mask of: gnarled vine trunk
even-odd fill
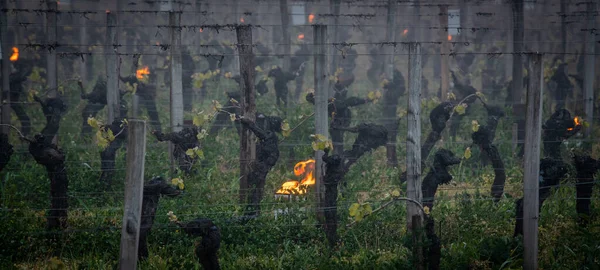
[[[147,238],[153,225],[158,204],[161,196],[165,196],[174,197],[179,195],[180,191],[167,184],[162,177],[157,177],[148,182],[144,187],[143,192],[142,211],[138,251],[138,259],[141,260],[148,257],[148,251]]]
[[[0,173],[6,165],[7,165],[10,160],[11,156],[14,152],[13,150],[13,146],[9,143],[8,136],[7,134],[1,133],[0,134]]]
[[[66,111],[66,107],[60,97],[43,100],[36,96],[35,99],[41,106],[47,121],[46,125],[39,135],[35,135],[34,140],[30,140],[29,151],[38,164],[42,165],[46,168],[50,181],[51,207],[47,214],[47,226],[49,230],[58,229],[62,229],[67,227],[68,208],[68,180],[66,172],[64,152],[56,145],[52,142],[58,131],[60,121],[62,114]]]

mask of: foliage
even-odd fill
[[[196,73],[192,75],[192,81],[193,87],[199,89],[203,87],[206,81],[219,75],[220,74],[220,70],[219,69],[212,71],[202,72]]]
[[[471,148],[469,147],[468,146],[465,150],[463,155],[464,159],[470,159],[472,155]]]
[[[368,203],[361,203],[363,204],[358,203],[354,203],[350,206],[349,211],[349,215],[355,219],[356,221],[360,221],[366,216],[371,214],[373,210],[370,204]]]
[[[186,155],[192,157],[192,158],[197,157],[197,158],[202,159],[204,158],[204,154],[203,150],[196,146],[197,147],[191,148],[186,150]],[[200,135],[199,133],[198,136]]]
[[[455,112],[459,114],[460,115],[464,115],[467,107],[468,105],[466,103],[462,103],[458,105],[454,108]]]
[[[286,159],[293,150],[295,160],[314,156],[314,149],[308,144],[325,140],[308,136],[314,131],[314,120],[299,125],[312,111],[313,107],[298,99],[299,105],[286,110],[288,125],[296,128],[289,136],[289,144],[280,144],[281,158],[267,178],[262,216],[243,225],[234,220],[244,211],[238,204],[239,152],[239,135],[233,130],[225,131],[215,137],[202,136],[204,158],[198,174],[185,179],[185,193],[176,198],[160,200],[154,227],[149,237],[150,257],[139,263],[139,269],[199,269],[193,252],[197,239],[181,233],[173,220],[187,221],[199,217],[212,218],[222,231],[222,245],[219,253],[223,269],[413,269],[410,238],[405,229],[405,205],[397,203],[349,228],[345,226],[357,218],[341,218],[338,231],[341,244],[334,250],[330,249],[316,219],[312,195],[297,201],[277,201],[269,194],[292,175],[292,167]],[[0,239],[0,269],[47,269],[62,263],[68,269],[117,269],[123,209],[122,192],[125,186],[122,180],[105,192],[96,178],[100,163],[96,147],[78,136],[80,125],[63,125],[59,133],[59,145],[65,151],[68,167],[70,197],[69,230],[59,235],[45,231],[45,210],[48,206],[47,197],[49,186],[45,170],[27,155],[13,155],[10,162],[0,175]],[[488,193],[493,179],[493,169],[481,165],[478,158],[478,147],[467,148],[471,156],[468,160],[466,147],[470,144],[474,120],[481,124],[486,111],[476,102],[471,111],[461,123],[454,143],[444,142],[443,147],[464,155],[461,167],[452,167],[453,182],[439,187],[434,208],[430,209],[442,247],[442,269],[519,269],[522,262],[522,239],[511,237],[514,226],[514,198],[522,195],[522,177],[521,160],[512,157],[511,140],[511,119],[500,120],[495,141],[506,164],[507,181],[506,196],[496,203],[489,199]],[[560,189],[553,191],[540,212],[540,269],[596,269],[599,264],[600,221],[596,218],[584,230],[577,225],[572,174]],[[338,201],[339,216],[348,217],[352,204],[377,206],[391,197],[401,194],[397,180],[403,170],[386,167],[386,149],[380,148],[365,156],[351,168],[345,178],[344,191]],[[166,144],[147,144],[145,179],[166,174],[169,156]],[[206,127],[216,112],[214,104],[209,99],[197,105],[200,112],[190,116],[198,127]],[[380,105],[355,107],[353,125],[368,118],[377,121],[380,116]],[[271,115],[285,115],[273,104],[274,96],[271,92],[257,100],[257,106]],[[36,130],[41,130],[46,120],[37,105],[27,109]],[[81,123],[81,105],[75,105],[64,117],[64,123]],[[428,113],[434,103],[432,98],[423,102],[423,137],[429,132]],[[349,92],[365,96],[372,85],[357,79]],[[233,82],[225,81],[217,88],[216,80],[203,80],[207,88],[222,89],[236,87]],[[69,104],[77,104],[79,97],[77,89],[64,88]],[[592,200],[592,213],[596,216],[600,213],[599,200]],[[117,168],[124,168],[125,153],[118,152]],[[158,112],[168,112],[168,102],[158,102]],[[115,179],[125,179],[125,170],[115,170]],[[346,134],[346,148],[353,142],[355,134]],[[159,91],[157,98],[168,101],[167,91]],[[160,122],[168,124],[168,113],[160,113]],[[398,143],[398,156],[406,155],[403,144]],[[406,121],[400,121],[399,130],[406,130]],[[404,132],[400,132],[398,142],[405,141]],[[95,119],[105,119],[104,110]],[[18,139],[11,137],[13,145],[19,145]],[[317,143],[318,148],[325,149],[326,145]]]
[[[315,134],[317,135],[312,135],[310,136],[313,141],[312,143],[312,147],[314,151],[323,151],[327,149],[329,150],[333,150],[333,145],[332,141],[323,135],[319,134]]]
[[[471,129],[473,132],[477,132],[478,131],[480,126],[477,120],[472,120],[471,125]]]
[[[96,141],[98,146],[104,149],[113,141],[114,141],[119,134],[115,134],[109,127],[105,125],[94,117],[88,117],[87,122],[92,128],[95,132]],[[123,119],[120,126],[122,129],[128,123],[127,119]]]

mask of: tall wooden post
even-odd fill
[[[116,26],[117,26],[117,16],[114,12],[106,11],[107,19],[106,44],[106,66],[105,64],[106,71],[107,99],[108,119],[107,123],[112,123],[115,118],[119,116],[119,79],[117,57],[118,51],[115,45],[118,44],[118,38]]]
[[[314,47],[313,51],[314,57],[314,79],[315,101],[315,133],[329,137],[328,130],[328,93],[325,82],[327,77],[326,64],[327,59],[326,52],[326,40],[327,26],[318,24],[313,26],[314,36]],[[325,191],[323,179],[324,173],[324,164],[322,160],[323,151],[315,151],[315,158],[316,187],[317,201],[317,207],[321,207],[321,203],[324,199],[324,191]],[[319,210],[317,214],[321,214]]]
[[[233,1],[233,5],[234,11],[233,9],[234,16],[234,20],[236,24],[244,24],[241,19],[242,17],[239,11],[239,9],[240,1],[235,0]],[[235,56],[232,67],[232,74],[238,74],[241,72],[240,69],[239,55],[239,51],[236,51]]]
[[[393,0],[388,0],[388,8],[386,20],[386,42],[396,42],[396,19],[397,1]],[[395,46],[386,46],[384,70],[385,75],[387,80],[391,83],[394,78],[394,52]]]
[[[518,118],[521,113],[520,109],[523,86],[523,56],[519,53],[523,52],[524,26],[524,5],[523,0],[514,0],[512,4],[513,10],[513,50],[514,50],[512,66],[512,83],[510,93],[509,91],[511,105],[513,108],[513,117]],[[513,138],[513,142],[518,142],[513,145],[513,149],[516,150],[517,146],[521,144],[519,136],[521,128],[524,128],[517,123],[522,122],[522,120],[516,119],[516,122],[512,125],[513,132],[513,136],[517,135],[517,138]]]
[[[523,219],[524,229],[523,233],[524,239],[524,270],[533,270],[538,269],[538,231],[539,209],[539,183],[540,161],[540,147],[542,124],[542,105],[543,83],[542,54],[532,54],[529,58],[529,67],[532,72],[530,86],[527,91],[526,116],[526,125],[524,161],[524,211]]]
[[[591,125],[585,129],[585,136],[589,138],[592,131],[592,126],[594,122],[594,90],[595,64],[596,59],[595,52],[596,40],[596,33],[591,29],[595,29],[596,17],[596,12],[597,4],[593,1],[587,2],[587,27],[585,47],[584,68],[584,84],[585,106],[585,113],[587,122]]]
[[[447,95],[449,90],[449,54],[448,31],[445,30],[448,28],[448,5],[442,5],[439,7],[440,11],[440,26],[441,52],[441,100],[444,101],[447,99]]]
[[[396,141],[397,132],[391,130],[397,128],[396,116],[399,94],[393,92],[401,90],[389,87],[384,93],[384,102],[383,115],[385,126],[388,130],[388,141],[386,145],[386,154],[389,166],[395,167],[398,165],[396,147]],[[386,42],[396,42],[396,21],[397,1],[393,0],[388,0],[388,8],[386,20]],[[395,56],[394,54],[395,46],[385,46],[384,57],[383,70],[387,81],[392,85],[394,78],[394,64]]]
[[[241,110],[244,117],[254,120],[256,111],[254,82],[255,78],[255,61],[252,46],[253,42],[251,25],[240,25],[236,28],[237,40],[237,46],[239,54],[240,72],[241,76],[240,85],[242,95],[241,106]],[[254,157],[253,156],[255,145],[254,136],[250,130],[242,126],[241,140],[240,145],[240,203],[244,203],[246,200],[248,185],[247,175],[250,169],[249,166]]]
[[[282,28],[282,39],[283,51],[283,62],[282,67],[284,71],[289,71],[290,65],[291,44],[291,40],[289,30],[289,12],[287,0],[280,0],[280,9]]]
[[[513,57],[512,74],[513,78],[510,95],[511,95],[511,101],[513,106],[521,103],[522,92],[523,86],[523,56],[519,53],[523,52],[524,27],[523,22],[524,24],[524,7],[523,0],[514,0],[512,4],[513,12],[513,49],[515,53]]]
[[[512,75],[513,56],[510,52],[514,52],[513,41],[513,32],[514,30],[513,25],[513,20],[506,20],[506,36],[505,51],[509,53],[503,56],[504,60],[504,77],[507,78],[511,77]],[[501,5],[506,5],[502,7],[505,10],[504,15],[508,18],[513,17],[512,8],[512,4],[510,3],[506,4],[502,3]],[[507,94],[510,95],[510,89]],[[510,105],[509,103],[504,105]]]
[[[11,56],[12,51],[9,45],[8,36],[7,16],[7,12],[3,11],[0,17],[0,40],[2,55],[1,54],[2,62],[2,87],[1,100],[2,102],[0,122],[2,124],[10,124],[10,102],[11,104],[10,95],[10,83],[9,79],[10,75],[10,65],[11,65],[9,57]],[[0,0],[0,10],[5,10],[7,7],[7,0]],[[1,132],[5,134],[9,134],[8,133],[9,126],[1,126]]]
[[[79,33],[79,41],[82,46],[82,50],[87,51],[88,47],[87,30],[87,23],[88,19],[84,16],[80,16],[79,21],[80,26]],[[79,76],[84,85],[87,85],[88,77],[88,69],[87,71],[88,63],[85,61],[91,61],[91,56],[85,56],[83,61],[79,61]],[[87,8],[87,5],[79,5],[74,7],[78,7],[82,9]],[[76,4],[71,4],[74,5]]]
[[[137,94],[133,94],[132,97],[132,118],[138,118],[140,114],[139,100],[139,96]],[[131,72],[132,74],[136,74],[136,72],[139,67],[139,63],[140,55],[133,57],[133,63],[131,68]],[[137,46],[137,40],[138,39],[134,40],[134,47]]]
[[[172,132],[179,132],[182,128],[184,118],[183,113],[182,71],[181,50],[181,32],[180,28],[181,17],[181,13],[171,10],[169,13],[170,39],[171,44],[170,57],[170,83],[171,81],[170,90],[170,124]],[[169,146],[171,170],[173,173],[175,170],[175,158],[173,154],[174,145],[169,141]]]
[[[566,55],[568,49],[567,40],[567,30],[566,15],[569,11],[569,7],[567,3],[568,0],[560,0],[560,12],[562,16],[561,17],[561,54],[562,52],[561,58],[564,63]]]
[[[138,257],[138,244],[141,218],[143,193],[144,172],[146,145],[146,130],[145,121],[141,120],[133,119],[128,122],[128,144],[127,149],[125,199],[120,248],[120,254],[119,269],[136,269]]]
[[[46,18],[46,39],[47,44],[57,44],[57,13],[58,9],[56,0],[46,0],[47,7]],[[47,76],[46,80],[48,88],[51,89],[48,93],[48,97],[54,97],[58,94],[57,87],[57,58],[56,51],[57,50],[53,49],[47,52],[47,65],[46,72]]]
[[[459,10],[460,26],[464,29],[468,29],[474,27],[471,21],[471,16],[469,16],[469,12],[470,6],[469,0],[461,0],[460,3]],[[464,42],[468,42],[470,33],[472,31],[464,30],[460,32],[460,40]],[[468,69],[464,71],[468,72]]]
[[[417,20],[416,29],[414,29],[414,36],[414,41],[417,42],[421,41],[422,34],[423,32],[422,28],[423,26],[421,23],[421,14],[420,16],[421,9],[420,4],[421,6],[421,0],[415,0],[413,6],[414,4],[414,11],[417,16]],[[412,30],[413,30],[413,29],[409,29]]]
[[[422,69],[421,58],[421,47],[420,43],[411,43],[409,46],[409,90],[407,120],[408,124],[407,131],[406,153],[407,181],[407,197],[420,202],[422,201],[421,176],[421,120],[420,114],[421,96]],[[407,228],[412,230],[412,222],[413,216],[417,215],[422,216],[419,207],[410,202],[407,202]]]
[[[330,12],[333,15],[330,21],[331,26],[329,29],[329,35],[331,38],[330,43],[336,43],[340,42],[338,32],[340,17],[339,18],[341,6],[340,5],[341,0],[330,0]],[[328,54],[331,58],[330,62],[331,62],[329,73],[331,75],[335,74],[339,65],[339,57],[338,50],[333,46],[329,46],[328,50]],[[330,82],[328,97],[334,97],[334,82]]]

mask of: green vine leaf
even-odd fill
[[[172,184],[178,187],[178,189],[183,190],[185,186],[183,180],[180,178],[172,178],[171,181]]]
[[[371,205],[368,203],[361,204],[357,203],[354,203],[350,206],[349,211],[349,215],[354,218],[357,222],[361,221],[364,217],[371,214],[373,210],[372,209]]]
[[[471,152],[471,148],[469,147],[467,147],[464,153],[464,157],[465,159],[469,159],[470,158],[472,154]]]
[[[472,120],[471,127],[471,128],[473,132],[477,132],[479,129],[480,125],[479,125],[477,120]]]
[[[460,115],[464,115],[467,107],[467,104],[463,103],[460,104],[455,107],[455,112],[459,114]]]
[[[281,127],[282,131],[282,134],[284,137],[288,137],[291,133],[291,131],[289,123],[285,120],[282,123]]]
[[[317,135],[312,135],[310,136],[313,141],[312,143],[312,147],[314,151],[320,151],[318,150],[324,151],[325,149],[332,150],[333,146],[332,141],[323,135],[319,134],[315,134]]]

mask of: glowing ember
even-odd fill
[[[298,35],[298,39],[300,40],[303,40],[305,36],[303,33],[301,33]]]
[[[13,47],[12,50],[13,52],[9,59],[12,62],[14,62],[18,60],[19,56],[19,49],[17,47]]]
[[[406,36],[409,30],[408,29],[404,29],[402,35],[405,36]]]
[[[574,121],[574,124],[576,127],[582,125],[582,122],[580,117],[576,116],[573,121]],[[575,128],[569,128],[566,130],[570,131],[574,129]]]
[[[309,23],[313,23],[315,18],[315,15],[313,14],[309,14],[308,19]]]
[[[299,177],[303,177],[301,181],[291,180],[287,181],[283,183],[281,187],[275,194],[305,194],[308,187],[317,183],[314,176],[315,162],[312,158],[308,160],[299,162],[295,165],[294,170],[294,175]]]
[[[244,23],[245,21],[243,17],[241,17],[240,20],[241,23]]]
[[[448,35],[448,41],[452,41],[452,35]]]
[[[150,73],[148,66],[145,66],[145,67],[136,71],[136,78],[139,79],[143,79],[145,75],[149,75]]]

